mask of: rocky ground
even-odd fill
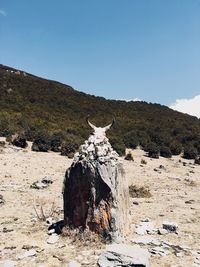
[[[96,266],[101,252],[105,250],[105,245],[93,234],[85,233],[81,235],[67,231],[61,235],[48,235],[48,225],[45,218],[50,217],[49,222],[63,219],[62,183],[64,175],[72,160],[52,152],[48,153],[32,152],[30,146],[26,149],[22,149],[12,146],[6,145],[6,147],[0,147],[0,255],[0,266],[79,266]],[[135,245],[148,249],[151,255],[150,262],[153,267],[161,266],[172,267],[200,266],[200,200],[199,196],[200,182],[200,165],[194,165],[193,160],[186,160],[178,156],[168,159],[163,158],[157,159],[149,159],[142,150],[136,149],[131,152],[135,161],[127,161],[122,159],[127,177],[130,185],[134,185],[132,194],[130,212],[130,234],[125,241],[126,244]],[[174,222],[174,228],[171,232],[163,230],[164,221]],[[51,177],[52,183],[46,184],[41,182],[44,177]],[[32,183],[40,182],[31,188]],[[44,214],[40,212],[42,206]],[[41,189],[36,189],[37,185]]]

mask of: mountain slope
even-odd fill
[[[69,135],[82,140],[87,137],[90,131],[85,122],[85,118],[89,113],[92,121],[98,125],[104,125],[108,123],[115,117],[116,119],[115,129],[109,132],[110,137],[131,147],[130,141],[132,138],[132,143],[137,142],[144,146],[146,143],[153,142],[160,146],[164,145],[169,147],[171,143],[175,141],[182,144],[183,146],[189,143],[198,148],[200,145],[200,120],[194,117],[174,111],[165,106],[157,104],[150,104],[143,102],[130,102],[111,100],[107,100],[101,97],[92,96],[75,90],[71,87],[54,81],[47,80],[0,64],[0,135],[9,135],[16,132],[25,134],[27,138],[34,139],[39,131],[46,131],[50,136],[56,132],[61,132],[65,136]]]

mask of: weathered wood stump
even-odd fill
[[[87,228],[105,237],[109,237],[113,239],[124,236],[127,232],[129,225],[128,219],[129,205],[129,200],[128,185],[124,173],[123,167],[118,155],[112,148],[105,134],[106,130],[110,128],[112,125],[102,128],[97,128],[89,122],[90,126],[94,129],[94,132],[80,148],[80,151],[75,156],[71,166],[66,172],[64,183],[63,197],[64,199],[64,224],[71,227],[80,227]]]

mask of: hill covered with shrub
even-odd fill
[[[108,136],[113,146],[119,153],[123,154],[125,147],[130,148],[134,148],[138,145],[142,146],[146,151],[160,150],[164,156],[180,154],[184,147],[187,152],[190,151],[195,154],[200,153],[200,120],[194,117],[174,111],[167,107],[162,105],[143,102],[129,102],[117,100],[108,100],[102,97],[98,97],[75,90],[71,87],[58,82],[44,79],[0,64],[0,136],[9,136],[16,133],[34,142],[36,150],[43,146],[44,151],[51,149],[55,151],[60,151],[62,146],[63,154],[73,153],[77,148],[88,136],[91,130],[87,124],[85,118],[89,113],[92,122],[98,126],[103,126],[111,122],[112,118],[115,117],[116,122],[112,130],[109,131]]]

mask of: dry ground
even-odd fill
[[[47,153],[33,152],[29,149],[20,149],[9,145],[5,148],[0,148],[0,193],[5,200],[5,204],[1,204],[0,211],[0,266],[4,266],[5,260],[12,260],[16,262],[16,266],[68,266],[69,260],[76,260],[84,266],[94,266],[97,261],[100,250],[104,248],[104,244],[97,242],[96,238],[92,236],[88,241],[81,242],[69,237],[60,236],[59,241],[54,244],[47,244],[47,223],[37,220],[34,208],[34,200],[39,213],[40,204],[42,204],[47,216],[51,208],[53,201],[55,207],[53,217],[57,220],[63,218],[62,203],[62,184],[64,175],[66,170],[73,161],[54,152]],[[200,199],[199,195],[200,183],[200,166],[195,164],[191,161],[182,159],[178,156],[168,159],[163,158],[157,159],[149,159],[142,150],[137,149],[131,152],[135,161],[129,161],[123,160],[125,171],[130,184],[141,186],[148,187],[152,196],[149,198],[130,198],[131,206],[130,208],[131,220],[130,226],[131,232],[126,241],[128,243],[133,244],[138,237],[135,231],[135,225],[139,223],[142,219],[149,218],[155,225],[155,227],[161,228],[163,221],[173,221],[177,223],[179,227],[177,233],[172,233],[165,235],[154,234],[153,236],[157,239],[176,246],[186,246],[190,247],[186,251],[182,251],[178,258],[173,252],[166,256],[151,255],[151,266],[155,267],[160,266],[166,267],[173,266],[179,267],[193,266],[196,256],[192,253],[200,249]],[[39,190],[30,188],[32,183],[48,175],[53,176],[54,182],[47,188]],[[30,257],[23,257],[24,253],[32,247],[37,252],[36,256]],[[142,159],[146,161],[146,164],[141,164]]]

